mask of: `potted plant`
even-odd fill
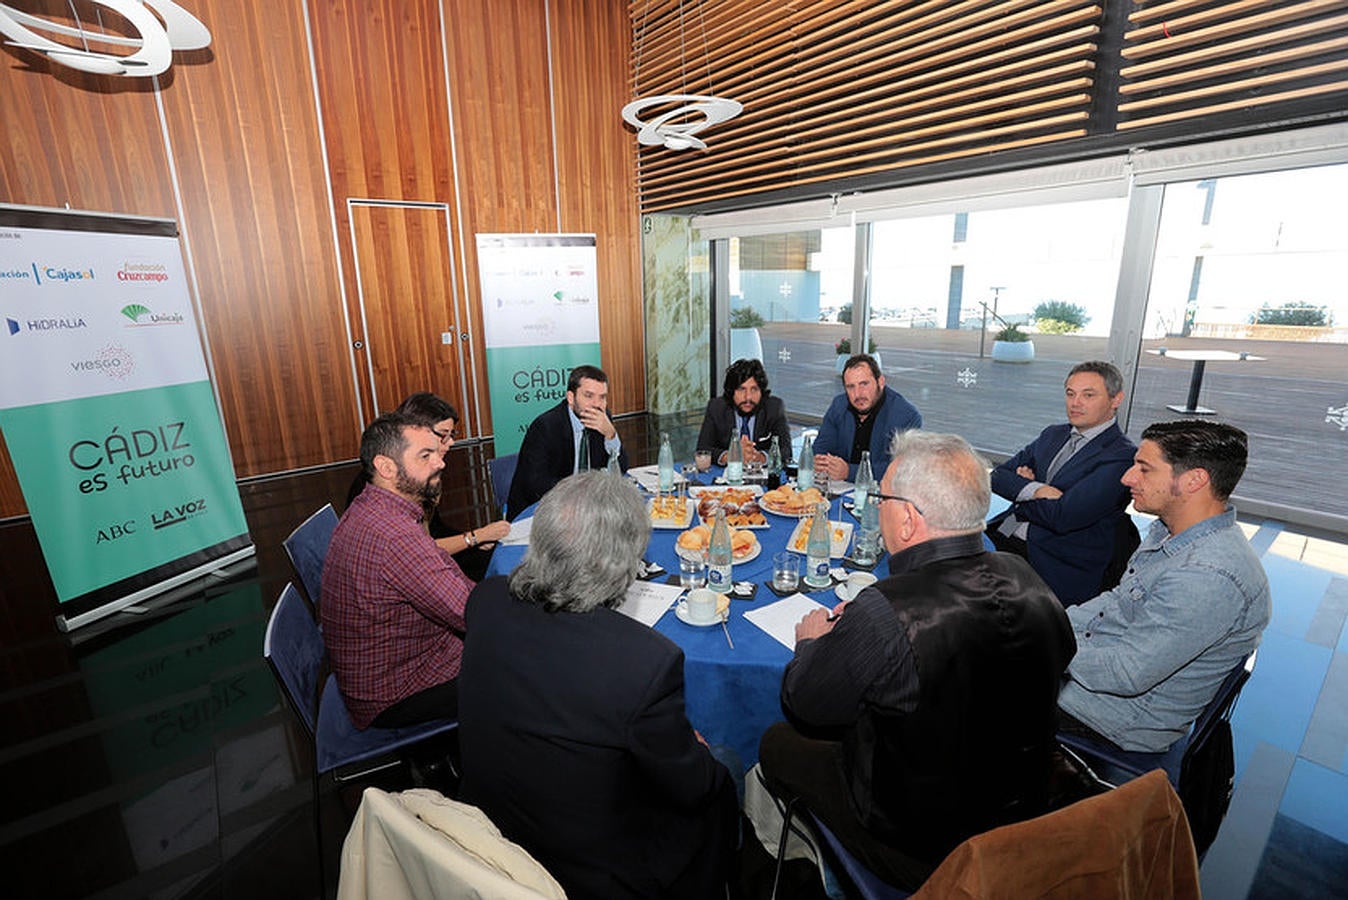
[[[1029,335],[1021,331],[1017,324],[1010,324],[995,334],[991,357],[995,361],[1017,363],[1026,363],[1034,360],[1034,345]]]
[[[835,343],[836,361],[835,365],[837,372],[841,375],[845,361],[853,355],[850,338],[845,337]],[[881,364],[877,344],[873,337],[868,336],[868,353],[876,360],[877,366]]]

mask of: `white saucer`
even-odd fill
[[[844,581],[834,586],[834,594],[842,601],[849,602],[855,598],[851,595],[849,582]],[[863,586],[862,591],[867,587],[874,586],[874,583]]]
[[[685,600],[680,600],[674,607],[676,616],[681,622],[692,627],[701,628],[715,627],[722,624],[723,617],[719,616],[711,622],[705,623],[692,621],[688,616],[687,611],[687,604]]]

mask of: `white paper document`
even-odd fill
[[[794,650],[795,642],[795,627],[805,615],[817,608],[831,609],[800,592],[773,603],[744,613],[744,618],[758,627],[790,650]]]
[[[645,490],[650,493],[658,493],[659,485],[658,465],[648,465],[628,469],[626,474],[634,480]],[[677,469],[674,473],[674,484],[677,485],[685,479]]]
[[[530,539],[533,516],[530,517],[512,522],[508,535],[498,542],[503,545],[527,545]]]
[[[636,581],[627,590],[627,598],[617,611],[641,622],[649,627],[653,626],[684,591],[680,586],[654,582]]]

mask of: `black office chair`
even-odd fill
[[[1231,669],[1188,733],[1163,753],[1126,752],[1109,742],[1066,732],[1058,732],[1058,742],[1080,754],[1105,781],[1118,785],[1154,769],[1163,769],[1184,803],[1200,858],[1213,840],[1230,801],[1234,776],[1229,720],[1241,690],[1252,674],[1257,655],[1256,650]]]
[[[292,531],[283,544],[295,572],[309,601],[311,608],[316,615],[320,605],[321,576],[326,553],[338,521],[338,517],[330,502],[314,513]]]
[[[488,460],[489,473],[496,505],[501,511],[503,518],[508,516],[507,506],[510,489],[518,460],[518,453],[514,453]]]

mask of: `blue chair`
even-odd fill
[[[457,728],[457,720],[447,719],[403,728],[389,729],[370,727],[361,731],[354,726],[332,674],[325,675],[326,653],[321,631],[294,585],[288,582],[272,612],[265,635],[263,651],[285,699],[316,750],[312,781],[314,824],[321,856],[323,848],[318,783],[320,777],[330,773],[339,785],[403,763],[397,751]]]
[[[506,517],[509,493],[518,460],[518,453],[513,453],[488,460],[489,473],[496,504],[501,510],[501,515]]]
[[[859,897],[863,900],[902,900],[911,896],[911,892],[893,885],[883,880],[846,849],[836,835],[797,798],[793,798],[786,803],[783,813],[783,826],[779,839],[775,873],[770,897],[775,900],[785,858],[786,847],[793,820],[799,811],[802,818],[823,841],[823,848],[833,865],[828,868],[836,876],[840,874],[846,878],[851,888],[846,895]]]
[[[1061,744],[1079,753],[1104,781],[1119,786],[1154,769],[1162,769],[1184,804],[1200,862],[1215,838],[1228,808],[1234,786],[1234,772],[1229,721],[1240,691],[1253,672],[1257,650],[1229,671],[1212,699],[1201,713],[1188,733],[1163,753],[1126,752],[1111,743],[1061,731],[1057,737]],[[1225,741],[1225,746],[1214,744],[1214,740]]]
[[[1080,754],[1105,781],[1117,784],[1158,768],[1163,769],[1179,794],[1184,797],[1182,777],[1186,762],[1201,750],[1211,737],[1219,721],[1228,721],[1240,691],[1253,672],[1257,654],[1255,650],[1231,670],[1220,685],[1215,695],[1198,717],[1188,734],[1178,740],[1167,751],[1155,753],[1125,751],[1108,742],[1094,740],[1086,736],[1062,732],[1057,735],[1059,742]]]
[[[319,608],[322,570],[327,550],[339,518],[330,503],[314,513],[292,531],[282,544],[315,614]]]

